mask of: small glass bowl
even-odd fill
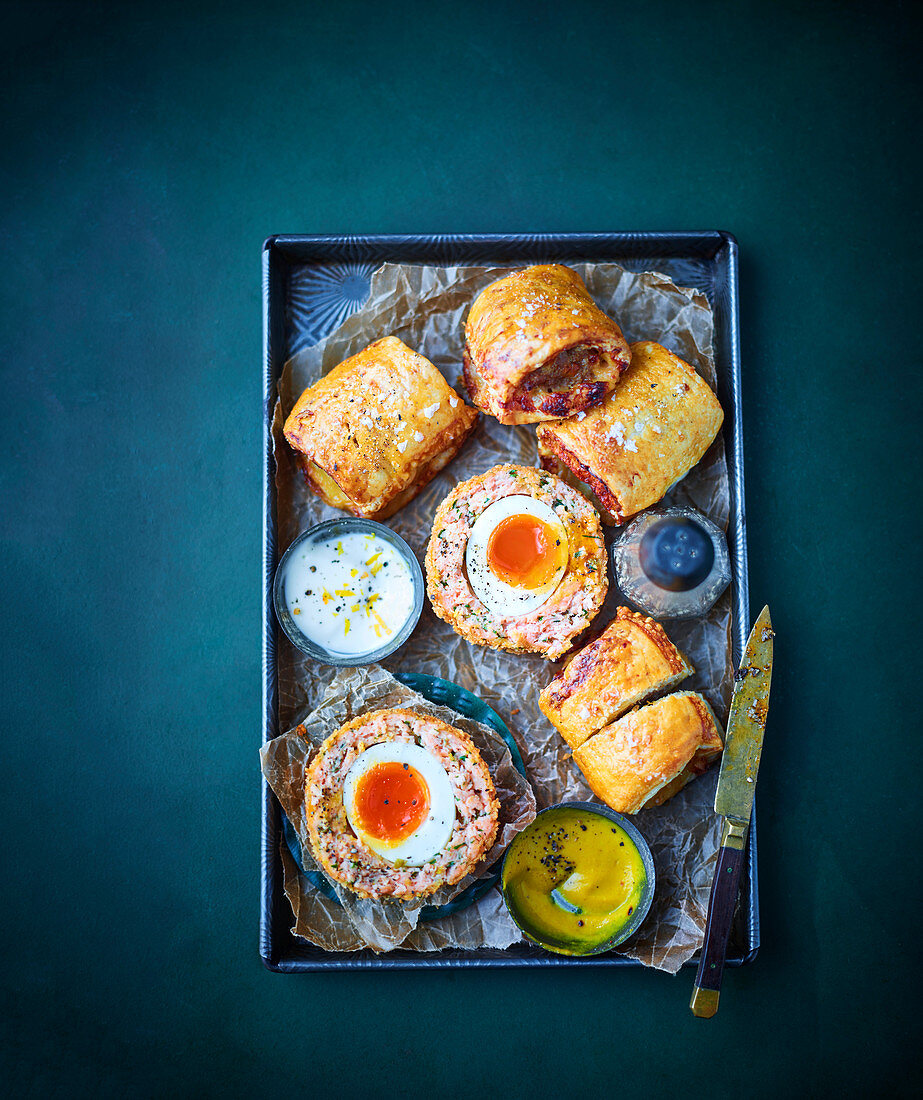
[[[618,587],[626,598],[639,610],[657,620],[697,618],[706,614],[729,584],[732,574],[726,538],[723,532],[704,515],[691,508],[666,508],[643,513],[631,521],[610,548],[610,552]],[[709,574],[694,588],[676,591],[663,587],[648,575],[642,565],[642,549],[646,533],[663,521],[673,519],[691,521],[711,540],[714,557]]]
[[[273,600],[276,616],[286,635],[297,649],[318,661],[331,665],[357,667],[380,661],[398,649],[409,638],[416,626],[422,612],[425,587],[422,571],[416,556],[403,538],[386,526],[375,521],[358,518],[343,518],[330,520],[314,525],[295,539],[282,556],[276,570],[273,586]],[[384,645],[374,650],[358,654],[333,653],[309,638],[299,629],[287,607],[284,588],[285,567],[290,557],[308,541],[320,540],[355,533],[371,534],[392,546],[406,562],[411,575],[414,593],[413,608],[403,627]]]
[[[634,844],[640,854],[645,874],[645,882],[638,902],[626,923],[610,936],[596,944],[581,945],[578,950],[571,944],[539,939],[532,930],[520,923],[507,895],[507,865],[509,857],[522,833],[513,839],[505,853],[501,870],[501,892],[510,917],[528,940],[551,952],[571,956],[585,956],[596,955],[611,950],[625,941],[637,931],[647,915],[653,900],[655,889],[655,871],[650,846],[632,822],[603,804],[592,802],[574,802],[559,803],[539,812],[527,829],[532,829],[543,816],[560,809],[578,810],[604,817],[620,827]]]

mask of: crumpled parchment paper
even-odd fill
[[[429,952],[450,945],[505,948],[521,937],[494,891],[485,899],[456,913],[418,924],[422,907],[445,905],[487,872],[502,855],[512,838],[535,818],[536,800],[529,782],[516,769],[505,741],[492,729],[443,706],[432,704],[378,665],[342,669],[327,688],[322,704],[292,729],[264,745],[260,755],[263,773],[298,835],[304,871],[322,873],[339,898],[340,906],[310,884],[286,850],[290,863],[308,889],[295,891],[293,906],[296,916],[295,932],[328,950],[354,950],[368,945],[378,952],[401,946]],[[305,811],[304,772],[317,747],[331,733],[361,713],[395,707],[412,709],[441,719],[469,734],[491,773],[499,803],[498,831],[495,843],[475,871],[453,886],[445,886],[425,898],[403,903],[360,899],[326,875],[311,855]],[[286,868],[286,890],[292,900],[290,877]]]
[[[280,555],[299,533],[316,522],[342,515],[310,493],[281,433],[283,421],[304,389],[338,363],[384,335],[394,334],[430,359],[460,392],[464,316],[472,299],[485,285],[511,272],[511,267],[428,267],[386,264],[373,275],[369,301],[324,341],[293,356],[283,368],[272,429],[276,460],[278,550]],[[434,616],[428,604],[410,641],[384,662],[386,668],[424,673],[454,681],[482,698],[502,716],[516,737],[541,808],[566,799],[593,799],[565,744],[538,708],[538,693],[558,668],[539,657],[520,656],[473,646]],[[653,907],[640,931],[619,951],[646,964],[674,973],[701,945],[721,823],[712,810],[717,770],[713,769],[663,806],[639,812],[634,821],[652,847],[658,882]],[[687,361],[715,388],[712,312],[704,295],[656,273],[634,274],[615,264],[573,264],[601,308],[616,319],[629,341],[655,339]],[[502,462],[538,465],[535,431],[529,426],[507,427],[482,414],[475,432],[452,463],[418,497],[386,522],[407,540],[422,563],[436,506],[455,484]],[[727,591],[705,617],[685,622],[664,622],[668,635],[691,659],[697,671],[681,687],[701,691],[724,720],[733,686],[730,652],[731,597]],[[311,661],[280,636],[278,659],[280,728],[287,728],[315,705],[337,670]],[[697,467],[667,495],[661,505],[693,506],[726,529],[729,511],[729,486],[723,441],[720,435]],[[285,883],[297,917],[296,932],[324,924],[306,884],[287,877]],[[509,924],[501,902],[488,914],[485,903],[500,896],[495,889],[477,905],[483,934],[479,947],[493,942]],[[610,593],[591,631],[602,630],[622,601],[610,571]],[[475,946],[450,938],[437,946]],[[620,529],[604,528],[608,545]]]

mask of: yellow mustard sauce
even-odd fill
[[[503,891],[512,916],[530,937],[564,954],[583,954],[615,936],[630,920],[641,899],[647,878],[641,853],[625,831],[602,814],[564,807],[544,812],[512,842],[503,869]]]

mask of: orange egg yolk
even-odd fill
[[[492,571],[499,579],[512,586],[530,589],[535,589],[549,582],[566,563],[568,551],[564,544],[559,530],[530,514],[517,514],[501,520],[490,535],[487,548],[487,562]]]
[[[422,775],[410,765],[394,761],[373,764],[359,779],[354,790],[354,804],[357,822],[366,833],[378,841],[390,844],[400,843],[416,830],[425,819],[429,811],[429,789]]]

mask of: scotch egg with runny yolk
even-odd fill
[[[391,863],[421,866],[443,849],[451,837],[455,821],[455,802],[452,784],[442,763],[421,745],[393,741],[373,745],[358,756],[347,773],[343,788],[343,801],[348,821],[357,838],[371,850]]]
[[[465,553],[465,565],[471,589],[484,605],[501,616],[524,615],[542,606],[555,592],[566,572],[569,558],[569,545],[564,527],[551,507],[542,501],[523,495],[510,495],[494,502],[481,513],[471,528]]]

